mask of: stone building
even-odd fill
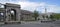
[[[26,20],[33,20],[35,19],[31,16],[33,16],[33,12],[32,12],[25,10],[21,10],[21,9],[20,5],[16,4],[7,3],[5,4],[1,4],[2,8],[0,9],[0,13],[3,13],[4,18],[3,16],[4,19],[2,19],[6,22],[10,22],[14,21],[17,22],[15,21]],[[3,6],[2,7],[2,5],[3,5]],[[2,10],[2,11],[1,12],[1,10]]]
[[[21,10],[20,12],[21,8],[20,5],[16,4],[7,3],[5,4],[0,4],[0,18],[1,20],[0,21],[9,22],[20,22],[20,17],[21,19],[20,14],[21,16]],[[10,12],[13,11],[13,13]]]
[[[3,21],[5,18],[5,9],[4,8],[0,8],[0,21]]]
[[[21,10],[21,19],[24,20],[34,20],[33,16],[33,12],[32,12],[25,10]]]

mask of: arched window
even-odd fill
[[[11,14],[15,15],[14,14],[14,11],[12,10],[11,9]]]
[[[11,8],[10,14],[11,12],[11,19],[15,21],[16,21],[16,10],[12,9]]]

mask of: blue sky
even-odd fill
[[[45,10],[44,10],[46,7],[48,13],[49,12],[60,13],[60,0],[0,0],[0,3],[5,4],[6,3],[10,3],[17,4],[21,5],[21,9],[32,11],[36,10],[42,13],[44,13]]]
[[[60,0],[28,0],[31,2],[45,2],[49,4],[55,4],[60,5]]]

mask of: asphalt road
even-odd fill
[[[25,22],[25,25],[24,23],[20,24],[10,24],[4,25],[0,25],[0,27],[60,27],[60,26],[58,26],[52,23],[41,23],[37,22],[33,23],[35,22],[31,23],[30,22],[28,23]]]
[[[45,25],[37,24],[18,24],[14,25],[15,24],[11,25],[4,25],[0,27],[51,27],[49,25]]]
[[[0,27],[60,27],[60,26],[56,26],[52,24],[43,23],[45,24],[41,23],[43,24],[14,24],[2,25]]]

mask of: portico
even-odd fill
[[[16,21],[20,22],[20,14],[21,16],[20,9],[20,5],[7,3],[5,4],[6,14],[6,22],[18,22]],[[12,12],[13,10],[13,14]]]

